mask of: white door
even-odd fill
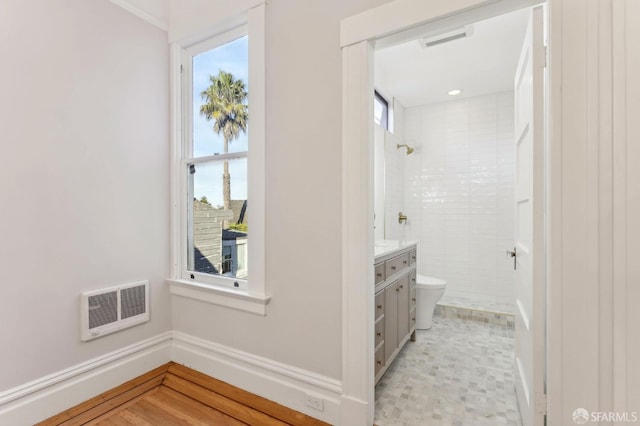
[[[516,179],[515,186],[515,234],[514,263],[516,279],[515,289],[516,303],[515,326],[515,385],[523,426],[543,425],[546,408],[546,399],[544,395],[545,331],[544,232],[544,181],[543,177],[544,141],[544,98],[543,79],[545,63],[545,53],[543,41],[543,7],[537,7],[532,10],[515,77],[515,114],[514,118],[515,130]]]

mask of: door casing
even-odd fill
[[[342,178],[342,249],[343,253],[342,274],[343,291],[342,316],[342,381],[341,424],[374,424],[374,342],[373,335],[374,315],[373,266],[374,260],[373,213],[374,209],[373,188],[373,59],[374,45],[387,45],[414,38],[419,32],[440,31],[526,7],[530,7],[541,2],[529,0],[451,0],[447,2],[425,2],[421,0],[397,0],[341,21],[341,40],[343,64]],[[545,121],[549,123],[550,109],[545,107]],[[545,203],[549,209],[549,196],[545,193]],[[551,67],[548,71],[553,78]],[[550,143],[549,132],[546,139]]]

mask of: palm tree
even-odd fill
[[[200,108],[200,113],[208,120],[214,119],[213,130],[224,138],[224,154],[228,153],[228,144],[239,136],[240,132],[246,133],[248,118],[247,92],[243,81],[234,79],[231,73],[220,70],[217,76],[210,76],[210,86],[200,94],[205,102]],[[230,177],[228,163],[225,159],[223,177],[223,197],[225,209],[231,209],[230,196]]]

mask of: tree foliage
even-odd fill
[[[247,92],[243,80],[236,80],[232,74],[221,70],[217,76],[210,76],[210,80],[211,84],[200,94],[205,102],[200,108],[200,113],[208,120],[214,120],[213,128],[214,132],[223,136],[228,143],[237,138],[241,132],[245,133],[247,129],[248,115]]]
[[[245,133],[247,129],[248,115],[247,92],[243,81],[235,79],[231,73],[220,70],[217,76],[210,76],[210,84],[201,94],[204,101],[200,108],[200,113],[208,120],[214,120],[213,131],[224,137],[224,154],[228,153],[228,144],[239,136],[240,132]],[[223,197],[225,210],[231,208],[230,197],[230,176],[228,166],[228,161],[224,161],[223,178]]]

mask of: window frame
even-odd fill
[[[191,39],[185,42],[171,43],[171,204],[171,265],[170,276],[167,280],[171,294],[262,315],[266,315],[266,306],[270,299],[266,291],[265,268],[265,123],[266,107],[265,86],[265,4],[261,3],[242,14],[221,22],[196,40]],[[247,198],[251,200],[251,208],[246,212],[251,224],[251,243],[248,247],[248,256],[251,272],[247,280],[219,276],[188,271],[188,204],[188,164],[206,163],[210,159],[223,160],[221,155],[213,156],[191,157],[193,140],[192,130],[193,104],[191,80],[192,72],[192,57],[248,34],[249,55],[248,86],[250,113],[248,139],[249,137],[249,152],[222,154],[230,159],[246,154],[247,162]],[[233,281],[245,281],[246,285],[237,288],[233,286]]]

